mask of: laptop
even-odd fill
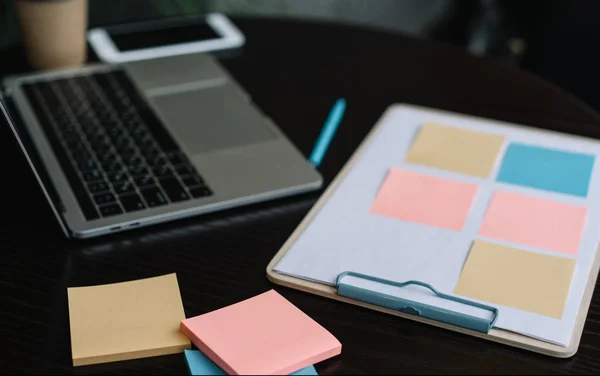
[[[253,104],[249,95],[219,63],[216,59],[207,54],[192,54],[119,64],[99,64],[7,78],[4,82],[6,108],[2,109],[39,182],[66,235],[75,238],[87,238],[283,197],[319,189],[322,184],[321,176],[272,121]]]

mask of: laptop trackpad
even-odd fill
[[[220,86],[190,91],[167,93],[151,97],[150,100],[156,105],[162,119],[185,151],[191,154],[198,154],[220,149],[242,146],[267,141],[276,137],[265,120],[247,101],[238,91],[229,84]]]

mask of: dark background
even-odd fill
[[[600,2],[593,0],[558,0],[540,1],[504,0],[271,0],[90,0],[90,27],[94,26],[212,11],[221,11],[231,15],[306,18],[317,18],[336,22],[357,23],[368,27],[384,29],[452,44],[468,50],[473,54],[489,56],[520,67],[550,81],[575,95],[600,111],[600,90],[595,82],[597,68],[600,64],[600,56],[594,48],[600,44]],[[0,0],[0,49],[9,48],[19,41],[18,30],[11,4],[12,0]]]
[[[266,265],[316,200],[319,193],[254,206],[82,243],[65,240],[6,128],[0,134],[0,157],[5,184],[0,188],[5,222],[0,228],[2,310],[0,316],[0,372],[107,374],[185,373],[181,356],[159,357],[135,361],[78,368],[71,367],[66,288],[145,278],[177,271],[187,317],[214,310],[273,288],[263,273]],[[226,66],[253,96],[259,106],[267,110],[304,154],[310,152],[328,110],[341,89],[351,103],[361,102],[361,108],[351,106],[321,169],[329,184],[383,110],[383,104],[405,101],[600,138],[597,117],[562,94],[514,70],[485,59],[470,59],[453,49],[398,37],[389,33],[364,33],[360,30],[301,23],[250,21],[240,19],[240,25],[252,41],[269,39],[271,27],[284,42],[298,44],[305,38],[315,43],[307,52],[290,48],[272,51],[259,43],[249,43],[243,59],[232,59]],[[600,7],[600,1],[562,1],[328,0],[203,0],[187,1],[144,0],[90,0],[90,26],[217,10],[236,15],[268,17],[315,18],[352,23],[452,45],[534,73],[570,91],[599,110],[600,100],[594,81],[597,63],[595,23]],[[280,289],[293,303],[329,330],[345,345],[344,356],[317,365],[320,374],[408,373],[599,374],[600,314],[598,293],[592,303],[578,356],[565,360],[549,358],[367,310],[351,310],[345,305],[289,289]],[[0,57],[18,50],[18,30],[8,0],[0,0]],[[371,55],[398,44],[398,51],[390,61],[379,61]],[[295,112],[290,103],[308,102],[304,111]],[[36,209],[34,214],[17,206],[24,202]],[[0,62],[5,73],[7,63],[23,70],[9,59]],[[339,60],[353,62],[339,72]],[[375,81],[379,87],[364,94]],[[211,250],[189,256],[193,250]],[[323,61],[312,58],[329,54]],[[311,78],[313,72],[327,73]],[[464,89],[456,96],[455,87]],[[490,96],[482,101],[481,92]],[[275,56],[266,60],[265,53]]]

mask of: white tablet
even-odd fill
[[[113,63],[119,63],[157,58],[183,54],[207,52],[238,48],[245,44],[245,38],[236,26],[224,14],[216,13],[210,13],[199,17],[191,17],[153,21],[147,21],[130,24],[90,29],[87,34],[88,40],[93,49],[102,61]]]

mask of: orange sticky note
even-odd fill
[[[466,220],[478,188],[477,184],[460,182],[408,171],[398,168],[393,168],[389,172],[371,208],[371,213],[417,223],[459,231],[461,230]]]
[[[169,354],[182,353],[191,347],[190,341],[178,331],[178,323],[185,318],[185,314],[176,274],[169,274],[164,276],[97,286],[75,287],[67,288],[70,328],[72,361],[74,366],[79,366],[149,357]]]
[[[519,194],[502,191],[498,191],[494,194],[479,232],[480,236],[498,239],[571,255],[577,254],[587,214],[587,208]]]
[[[504,141],[504,136],[495,134],[489,134],[471,130],[432,123],[427,123],[422,126],[406,158],[407,162],[484,178],[488,177],[491,172]]]
[[[469,254],[454,292],[459,295],[497,304],[503,305],[560,319],[563,313],[568,294],[576,260],[564,257],[541,254],[504,246],[476,239]]]
[[[322,361],[341,353],[341,344],[334,336],[275,291],[271,290],[255,297],[212,312],[181,321],[180,329],[202,352],[228,374],[243,375],[289,374],[311,365]]]

